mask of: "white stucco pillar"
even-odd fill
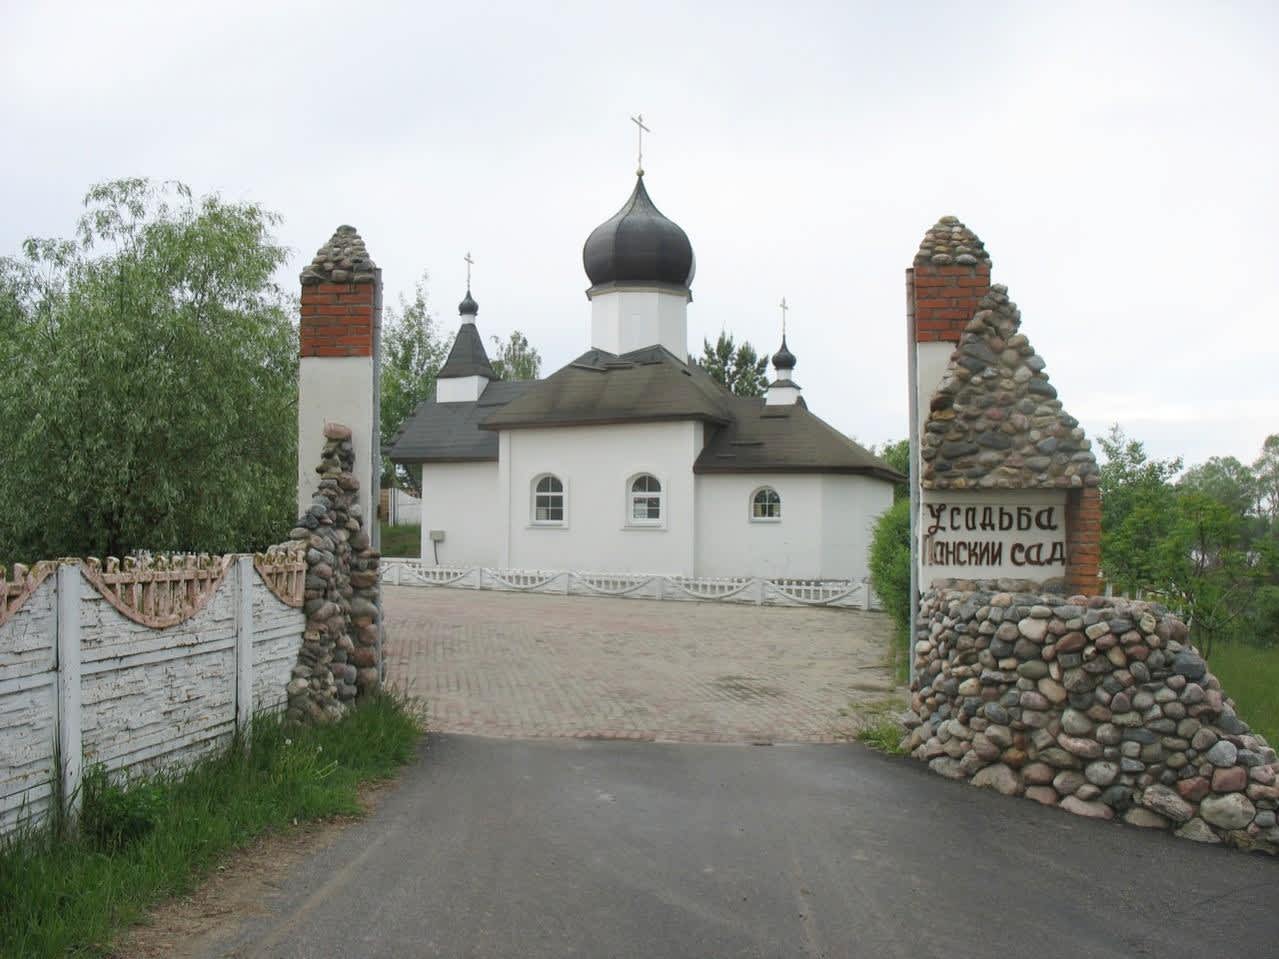
[[[376,547],[380,545],[380,529],[376,519],[380,485],[381,463],[379,428],[379,372],[382,295],[381,272],[370,259],[363,241],[353,227],[341,226],[302,274],[298,416],[298,475],[297,496],[299,516],[309,507],[318,481],[314,471],[324,444],[323,427],[329,421],[351,427],[356,473],[360,481],[359,502],[366,527]]]

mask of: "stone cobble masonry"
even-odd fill
[[[1095,457],[1079,423],[1065,412],[1044,370],[1046,365],[1020,330],[1021,316],[1003,285],[993,285],[966,326],[934,397],[919,445],[923,468],[921,483],[924,489],[1067,489],[1098,485],[1099,477]]]
[[[1242,720],[1197,651],[1187,644],[1187,627],[1158,605],[1105,598],[987,591],[979,587],[967,590],[934,589],[924,596],[915,647],[916,671],[906,748],[940,774],[1096,819],[1120,819],[1134,826],[1172,830],[1186,839],[1279,853],[1279,762],[1273,749]]]
[[[325,443],[316,471],[320,477],[311,506],[290,533],[291,540],[305,545],[307,569],[304,584],[305,634],[288,689],[288,718],[294,721],[322,721],[337,718],[358,695],[376,692],[381,682],[379,622],[380,618],[379,554],[373,547],[368,532],[363,528],[361,508],[357,501],[360,484],[354,473],[354,450],[350,427],[332,422],[324,427]]]
[[[1021,316],[1003,285],[989,285],[990,257],[974,233],[952,216],[928,231],[908,273],[908,309],[916,358],[933,343],[955,344],[939,383],[931,387],[918,447],[919,499],[928,508],[941,492],[988,497],[995,511],[1032,491],[1061,490],[1065,494],[1064,563],[1040,580],[934,577],[924,580],[916,624],[911,707],[904,746],[942,775],[1084,816],[1170,830],[1187,839],[1278,852],[1279,761],[1266,740],[1251,731],[1193,646],[1186,626],[1162,606],[1098,597],[1101,521],[1098,466],[1081,426],[1067,414],[1021,326]],[[981,523],[993,546],[1019,545],[1002,524],[992,528]]]
[[[523,738],[578,737],[695,742],[831,742],[847,739],[857,728],[846,707],[893,696],[893,682],[885,664],[892,628],[885,614],[847,610],[734,606],[387,586],[385,590],[387,681],[427,700],[429,727],[440,731]]]

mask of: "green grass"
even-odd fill
[[[383,556],[402,558],[419,557],[421,548],[421,527],[405,525],[393,526],[383,522],[381,526],[381,552]]]
[[[1234,699],[1240,717],[1256,731],[1263,735],[1272,746],[1279,746],[1279,648],[1254,646],[1237,643],[1217,643],[1209,656],[1209,669],[1220,681],[1225,694]]]
[[[841,713],[857,717],[860,726],[856,738],[865,745],[891,755],[904,755],[900,745],[907,732],[896,717],[904,708],[903,702],[894,696],[880,700],[851,704]]]
[[[892,755],[905,755],[905,750],[901,748],[901,743],[906,731],[899,722],[889,719],[883,719],[867,726],[858,732],[857,737],[860,742],[879,751]]]
[[[58,838],[49,831],[11,838],[0,852],[0,957],[104,956],[113,935],[163,898],[191,890],[226,853],[261,835],[311,819],[360,812],[357,789],[361,782],[386,778],[411,758],[422,727],[419,713],[407,700],[385,693],[358,708],[336,723],[319,727],[287,727],[277,718],[261,717],[254,722],[249,750],[240,741],[222,753],[204,760],[180,776],[157,776],[118,788],[97,774],[87,775],[81,831],[73,838]]]

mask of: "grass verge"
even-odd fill
[[[402,558],[415,558],[420,556],[421,544],[421,527],[414,525],[390,525],[384,522],[381,526],[381,552],[383,556]]]
[[[275,716],[255,719],[248,748],[243,740],[177,775],[158,775],[116,786],[98,772],[87,774],[79,834],[60,838],[47,831],[11,837],[0,850],[0,956],[48,957],[104,955],[114,934],[163,898],[188,891],[229,851],[262,834],[312,819],[361,812],[356,791],[362,782],[386,778],[411,758],[423,724],[412,702],[389,693],[374,698],[335,723],[319,727],[287,727]]]
[[[851,704],[845,712],[856,717],[859,725],[856,737],[863,744],[890,755],[905,755],[900,745],[907,732],[897,718],[905,705],[895,697],[871,702]]]
[[[1220,680],[1224,693],[1235,701],[1240,717],[1255,730],[1264,736],[1272,746],[1279,746],[1279,649],[1253,646],[1239,643],[1219,643],[1213,649],[1208,661],[1210,671]]]

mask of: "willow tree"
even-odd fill
[[[296,345],[292,303],[271,279],[286,255],[271,233],[278,218],[254,204],[225,202],[215,195],[197,199],[183,184],[126,179],[92,187],[73,240],[29,239],[20,257],[0,258],[0,422],[4,424],[4,455],[0,457],[0,558],[27,560],[73,554],[118,554],[132,550],[244,550],[279,540],[287,533],[294,508]]]

